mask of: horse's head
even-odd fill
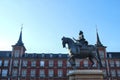
[[[62,41],[63,48],[67,46],[66,45],[67,41],[65,37],[64,38],[63,36]]]
[[[64,37],[63,36],[62,41],[63,48],[66,47],[66,44],[70,45],[75,42],[71,39],[66,37]]]

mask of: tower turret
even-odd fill
[[[16,44],[11,47],[13,47],[13,51],[12,49],[13,52],[12,55],[15,57],[19,57],[23,55],[25,53],[26,49],[22,40],[22,29],[21,27],[20,35],[18,40]]]

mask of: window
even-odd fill
[[[7,76],[8,70],[7,69],[3,69],[2,71],[2,75],[3,77]]]
[[[22,66],[25,67],[27,67],[27,61],[25,60],[23,60]]]
[[[109,58],[112,58],[112,54],[109,54]]]
[[[19,50],[15,50],[14,56],[17,57],[19,57]]]
[[[18,65],[18,60],[14,60],[13,65],[15,67],[19,66]]]
[[[58,69],[58,77],[62,77],[63,74],[62,69]]]
[[[100,58],[104,58],[104,51],[99,51]]]
[[[102,62],[102,66],[105,67],[105,61],[104,60],[100,61]]]
[[[0,66],[2,66],[2,60],[0,60]]]
[[[120,70],[117,70],[117,74],[119,78],[120,76]]]
[[[4,60],[4,66],[8,66],[8,62],[10,62],[8,60]]]
[[[43,52],[42,55],[43,59],[45,56],[45,54]]]
[[[106,71],[107,70],[103,70],[103,73],[105,77],[107,76]]]
[[[110,67],[114,67],[114,61],[112,60],[110,60]]]
[[[45,73],[44,69],[41,69],[40,72],[40,77],[45,77]]]
[[[48,71],[49,77],[53,77],[54,74],[53,69],[49,69],[49,73]]]
[[[35,77],[35,70],[33,68],[31,71],[31,77]]]
[[[111,76],[114,77],[116,76],[116,74],[115,70],[111,70]]]
[[[44,61],[40,61],[40,66],[43,67],[44,67]]]
[[[22,76],[25,77],[27,72],[27,70],[23,69],[22,72]]]
[[[12,72],[12,76],[17,76],[17,69],[14,69]]]
[[[76,67],[79,67],[80,66],[80,62],[81,61],[77,60],[74,62],[76,63]]]
[[[50,54],[50,58],[54,57],[52,56],[54,55]]]
[[[67,61],[67,67],[71,67],[71,65],[69,61]]]
[[[116,67],[120,67],[120,61],[117,60],[116,63]]]
[[[84,67],[88,67],[88,60],[84,60],[84,64],[83,62]]]
[[[61,56],[63,55],[59,54],[59,58],[63,57]]]
[[[60,60],[58,60],[58,67],[62,67],[62,61]]]
[[[31,64],[32,67],[35,67],[36,65],[36,61],[32,61]]]
[[[53,67],[53,63],[54,65],[53,61],[54,60],[49,60],[49,67]]]

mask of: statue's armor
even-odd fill
[[[80,31],[79,34],[79,39],[76,41],[77,45],[81,47],[89,45],[88,44],[88,43],[85,39],[82,31]]]

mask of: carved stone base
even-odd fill
[[[103,74],[102,70],[70,70],[67,74],[69,78],[69,80],[103,80]]]

